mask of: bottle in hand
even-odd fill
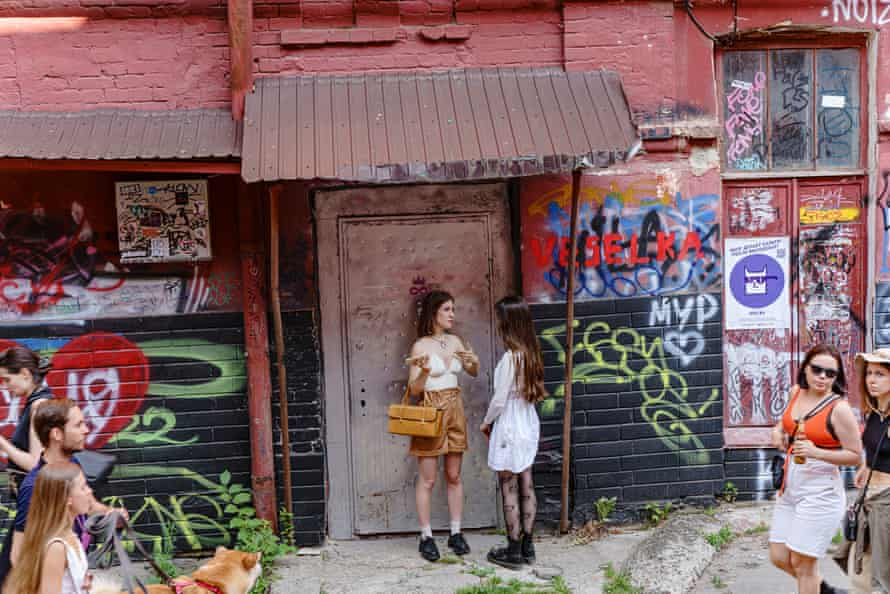
[[[802,438],[806,438],[805,431],[805,424],[803,420],[799,420],[797,427],[796,436],[800,436]],[[802,455],[793,455],[793,462],[797,464],[802,464],[806,463],[806,457]]]

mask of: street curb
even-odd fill
[[[633,585],[641,589],[644,594],[685,594],[712,561],[718,551],[705,540],[705,534],[719,531],[723,523],[717,518],[699,512],[672,516],[633,549],[624,564],[623,570],[627,572]]]

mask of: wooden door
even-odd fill
[[[391,435],[386,431],[388,405],[401,399],[408,371],[403,362],[416,336],[417,305],[423,294],[433,288],[444,288],[456,296],[456,330],[480,356],[481,366],[479,377],[459,376],[468,420],[469,450],[464,457],[462,477],[464,485],[464,526],[485,527],[496,524],[495,478],[486,466],[487,444],[478,431],[490,398],[496,347],[492,304],[509,291],[509,231],[504,184],[488,184],[477,186],[431,186],[343,191],[318,195],[316,209],[319,216],[319,258],[335,266],[320,268],[327,402],[340,401],[343,406],[327,406],[328,447],[340,441],[332,432],[342,428],[347,434],[344,456],[330,458],[332,535],[340,531],[356,535],[415,531],[418,527],[413,494],[418,469],[414,458],[408,454],[409,438]],[[434,495],[432,521],[434,529],[448,528],[448,513],[441,467]],[[334,476],[348,472],[348,479],[336,488],[350,499],[341,509],[334,500]],[[340,345],[339,355],[328,346],[336,340]],[[330,258],[329,249],[335,248],[337,258]]]
[[[799,335],[799,352],[801,357],[814,345],[823,342],[836,346],[843,357],[847,380],[847,392],[852,404],[858,407],[860,397],[853,364],[856,354],[864,350],[864,302],[866,266],[866,216],[862,198],[864,192],[862,179],[798,183],[799,223],[798,253],[799,271],[798,294]]]

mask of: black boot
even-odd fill
[[[434,538],[428,537],[422,537],[419,546],[419,552],[424,559],[430,562],[434,562],[439,561],[440,555]]]
[[[529,564],[535,564],[536,558],[534,543],[532,535],[528,534],[523,534],[521,538],[521,554],[523,562]]]
[[[820,584],[820,594],[848,594],[849,591],[833,587],[823,580]]]
[[[501,548],[494,548],[490,550],[487,556],[488,561],[506,568],[516,570],[521,569],[523,560],[521,553],[521,544],[519,540],[508,539],[508,546]]]

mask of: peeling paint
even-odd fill
[[[716,147],[701,148],[693,147],[690,154],[689,161],[693,175],[700,177],[709,171],[719,166],[719,156]]]

